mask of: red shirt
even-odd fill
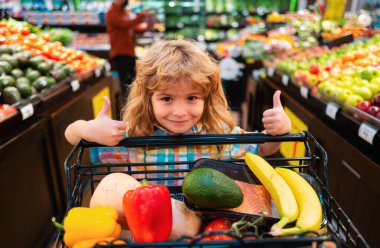
[[[135,53],[134,49],[135,45],[134,28],[145,19],[143,15],[137,15],[135,19],[129,19],[129,12],[114,3],[113,2],[106,14],[106,27],[109,37],[111,47],[110,52],[110,57],[111,59],[119,55],[127,55],[135,57]]]

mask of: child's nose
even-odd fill
[[[181,116],[185,115],[187,111],[186,110],[185,105],[180,103],[178,103],[174,106],[173,110],[173,114],[177,116]]]

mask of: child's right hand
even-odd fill
[[[109,146],[114,146],[118,144],[124,137],[126,130],[126,124],[122,121],[112,120],[108,114],[110,107],[110,101],[108,97],[104,96],[104,103],[101,109],[96,118],[87,122],[87,126],[86,131],[84,135],[84,138],[89,141]]]

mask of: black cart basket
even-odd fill
[[[323,148],[309,132],[305,131],[299,133],[276,136],[272,136],[259,133],[255,133],[220,135],[202,135],[160,136],[127,138],[120,142],[117,146],[150,148],[155,147],[209,145],[246,144],[260,144],[268,142],[299,142],[304,144],[306,149],[305,156],[288,158],[272,157],[265,159],[274,167],[299,168],[299,171],[310,176],[317,186],[324,211],[324,218],[323,225],[326,232],[320,235],[309,235],[309,233],[288,237],[273,237],[264,234],[255,239],[247,239],[243,236],[231,235],[233,240],[217,241],[201,241],[202,235],[196,237],[192,239],[180,239],[174,242],[164,242],[144,244],[138,243],[125,239],[128,243],[124,245],[111,242],[106,245],[96,245],[96,247],[326,247],[323,245],[332,243],[337,247],[369,247],[367,243],[330,193],[328,189],[327,160],[327,154]],[[92,147],[101,147],[101,145],[82,140],[72,149],[65,162],[67,194],[67,211],[76,206],[81,206],[85,195],[92,194],[102,178],[116,170],[135,176],[139,173],[139,179],[143,178],[156,183],[163,183],[173,180],[183,180],[186,173],[190,171],[198,161],[178,161],[166,163],[135,163],[125,164],[83,163],[85,153]],[[183,200],[181,186],[168,186],[174,198]],[[243,168],[247,168],[243,159],[232,159],[221,162],[233,164]],[[63,232],[57,231],[56,236],[56,247],[65,247],[63,240]],[[179,165],[185,165],[178,169],[159,169],[160,166]],[[167,173],[175,173],[180,176],[168,178],[163,175]],[[143,166],[144,170],[133,170],[133,166]],[[158,177],[151,177],[149,173],[154,173]]]

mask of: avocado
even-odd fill
[[[29,52],[25,51],[24,52],[20,52],[14,55],[14,57],[18,60],[19,66],[23,68],[27,67],[28,63],[29,63],[29,59],[33,57],[33,54]]]
[[[45,62],[45,58],[41,56],[37,56],[29,59],[29,63],[32,68],[37,69],[39,64]]]
[[[4,88],[2,92],[3,93],[2,96],[4,102],[8,104],[13,104],[21,100],[21,96],[19,91],[18,91],[16,87],[12,86],[8,86]]]
[[[17,44],[11,44],[13,45],[9,45],[10,52],[13,54],[16,53],[21,52],[23,50],[21,46]]]
[[[67,65],[61,68],[62,69],[63,69],[68,77],[74,76],[75,74],[75,70],[70,66]]]
[[[27,70],[27,72],[25,76],[26,77],[32,82],[34,81],[41,76],[41,73],[39,71],[35,70]]]
[[[50,74],[53,75],[51,76],[57,80],[55,81],[60,81],[66,78],[67,77],[67,73],[66,73],[65,69],[61,68],[62,69],[55,70],[50,72]]]
[[[29,79],[25,77],[20,77],[16,79],[16,87],[18,87],[18,85],[25,84],[26,84],[30,85],[31,83]]]
[[[33,86],[31,87],[32,91],[32,95],[39,93],[38,92]]]
[[[18,68],[16,68],[11,71],[11,75],[15,78],[19,78],[24,76],[24,72],[20,69]]]
[[[0,83],[3,87],[4,88],[8,86],[15,86],[15,80],[12,76],[6,75],[1,75],[0,78]]]
[[[56,70],[61,68],[62,67],[66,66],[67,64],[67,63],[60,61],[59,62],[55,62],[53,66],[53,70]]]
[[[11,73],[12,67],[12,65],[7,61],[1,61],[0,59],[0,67],[2,67],[6,74],[7,73]]]
[[[243,194],[239,186],[230,178],[221,172],[210,168],[199,168],[191,171],[185,178],[182,185],[182,190],[184,195],[189,202],[190,203],[198,207],[211,209],[222,208],[231,208],[238,207],[243,201]]]
[[[29,73],[31,73],[29,72],[34,70],[35,69],[28,67],[25,69],[24,68],[25,75]]]
[[[46,77],[40,77],[36,79],[32,84],[32,85],[37,91],[41,91],[46,88],[50,87],[50,85]]]
[[[48,76],[46,77],[49,84],[49,85],[53,85],[57,83],[56,82],[55,78],[51,77],[52,76]]]
[[[0,55],[0,60],[9,62],[12,66],[12,68],[17,68],[18,66],[18,62],[17,58],[11,55],[7,54],[4,54]]]
[[[33,93],[32,86],[28,84],[20,83],[19,84],[15,86],[18,90],[22,98],[26,98],[32,95]]]
[[[10,50],[9,46],[5,45],[0,45],[0,54],[11,54],[11,48]]]
[[[43,63],[39,63],[37,66],[37,70],[41,72],[41,74],[45,74],[44,75],[50,71],[51,67],[47,62],[41,62]]]

